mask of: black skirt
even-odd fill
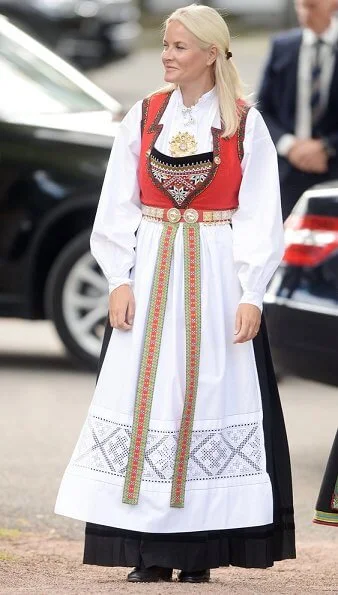
[[[315,523],[338,527],[338,430],[336,435],[331,451],[326,468],[320,490],[316,506],[314,518],[313,520]]]
[[[183,533],[143,533],[87,523],[85,537],[84,563],[105,566],[116,566],[129,567],[138,566],[142,563],[147,567],[155,566],[193,571],[230,565],[249,568],[264,568],[272,566],[276,561],[295,557],[295,538],[291,476],[289,452],[282,410],[272,362],[265,323],[263,318],[261,328],[253,342],[262,398],[263,414],[263,425],[265,441],[267,468],[271,481],[273,494],[274,520],[272,524],[255,527],[226,530]],[[110,338],[111,327],[107,324],[99,365],[100,370]]]

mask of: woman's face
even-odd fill
[[[180,22],[173,20],[167,25],[163,41],[163,48],[162,59],[165,70],[164,78],[166,82],[174,83],[181,86],[191,83],[204,78],[211,65],[215,58],[215,48],[208,50],[201,49],[195,36],[188,31]]]

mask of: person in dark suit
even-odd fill
[[[283,214],[284,221],[302,193],[312,185],[329,180],[338,179],[338,21],[334,14],[337,7],[337,0],[295,0],[295,7],[301,27],[278,34],[273,38],[269,57],[265,69],[258,94],[258,107],[262,113],[278,152]]]

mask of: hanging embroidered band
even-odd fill
[[[173,248],[179,223],[173,224],[164,223],[155,269],[154,280],[150,297],[150,309],[146,326],[146,335],[137,390],[132,432],[123,496],[123,502],[129,504],[137,504],[138,500],[143,470],[147,437],[162,334]],[[183,223],[184,255],[186,343],[186,392],[175,460],[171,499],[170,506],[175,507],[184,507],[185,487],[194,416],[198,379],[201,332],[201,294],[200,271],[200,239],[198,223]]]
[[[179,434],[175,462],[171,496],[171,507],[184,507],[185,487],[191,442],[194,418],[199,371],[201,335],[201,288],[200,265],[200,229],[198,224],[183,224],[184,246],[185,305],[186,339],[186,389],[183,412]]]
[[[137,504],[142,476],[151,409],[163,327],[173,248],[178,226],[165,223],[163,227],[155,269],[154,278],[150,298],[150,308],[146,328],[146,334],[137,389],[132,432],[123,495],[123,502],[129,504]]]

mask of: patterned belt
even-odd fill
[[[129,504],[137,504],[141,485],[154,389],[166,306],[172,257],[175,239],[179,224],[164,221],[162,229],[150,298],[145,337],[137,388],[132,431],[123,495],[123,502]],[[183,221],[184,261],[184,285],[186,344],[186,386],[183,410],[177,445],[172,483],[170,507],[184,507],[185,488],[195,410],[199,370],[201,329],[201,292],[200,269],[200,224]]]
[[[191,223],[201,222],[208,223],[227,223],[231,220],[232,216],[236,211],[236,209],[220,210],[200,210],[192,208],[184,209],[180,209],[173,207],[169,209],[142,205],[142,212],[143,216],[152,219],[174,223],[182,222]]]

